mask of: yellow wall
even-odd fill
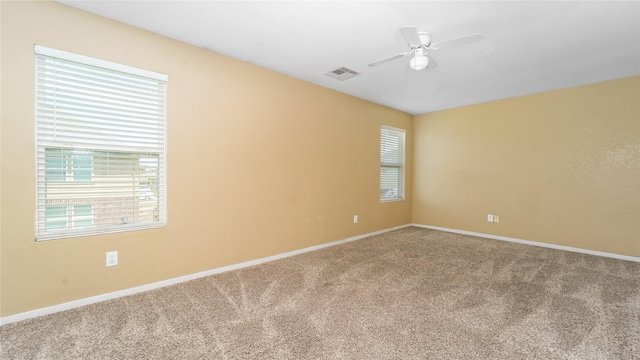
[[[0,7],[1,24],[0,153],[0,317],[241,262],[413,222],[640,257],[640,76],[415,116],[405,114],[52,2],[1,2]],[[34,43],[168,74],[168,226],[161,229],[41,242],[34,242]],[[407,201],[379,204],[379,127],[382,123],[407,129]],[[119,266],[105,268],[105,251],[119,250]],[[500,215],[500,223],[486,223],[487,212]],[[354,215],[359,214],[359,224],[351,223]]]
[[[640,257],[640,77],[628,78],[420,115],[414,118],[414,177],[413,222],[421,224],[516,238],[631,256]],[[487,223],[488,213],[500,215],[500,223]]]
[[[379,126],[384,123],[407,130],[407,164],[411,164],[412,116],[295,79],[52,2],[1,2],[1,149],[0,317],[163,280],[410,223],[411,219],[411,165],[407,170],[407,201],[380,204],[379,198]],[[41,242],[34,242],[34,43],[50,47],[168,74],[168,225],[161,229]],[[105,268],[105,251],[119,250],[119,266]],[[359,214],[359,224],[353,224],[354,214]]]

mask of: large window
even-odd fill
[[[166,75],[35,45],[36,67],[36,238],[42,240],[159,227],[165,225],[165,99]]]
[[[380,201],[404,200],[404,196],[405,140],[405,130],[383,125],[380,131]]]

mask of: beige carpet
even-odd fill
[[[0,327],[0,358],[5,359],[640,359],[640,263],[636,263],[416,228],[407,228],[396,231],[248,268]]]

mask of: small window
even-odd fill
[[[73,208],[72,218],[73,224],[73,228],[77,228],[88,227],[93,225],[93,219],[92,204],[84,204],[82,205],[74,205]]]
[[[71,161],[70,163],[73,177],[72,181],[84,182],[88,182],[92,181],[93,157],[91,151],[86,151],[82,152],[78,152],[71,155]]]
[[[67,164],[61,149],[50,149],[45,149],[45,167],[46,171],[45,176],[46,176],[45,180],[50,183],[55,182],[61,182],[66,181],[66,176]]]
[[[37,181],[36,206],[36,239],[43,240],[161,227],[165,225],[165,99],[166,75],[35,45],[36,69],[36,163]]]
[[[63,229],[67,227],[67,213],[66,206],[58,206],[50,205],[46,207],[46,230]]]
[[[380,132],[380,201],[404,200],[404,195],[405,147],[405,130],[383,125]]]
[[[46,230],[67,229],[69,228],[76,229],[87,227],[93,225],[93,213],[91,204],[83,204],[81,205],[50,205],[46,207]]]
[[[45,177],[47,182],[88,182],[92,181],[93,171],[93,156],[91,151],[82,151],[71,149],[47,148],[45,151]]]

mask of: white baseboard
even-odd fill
[[[413,223],[411,226],[435,230],[479,237],[497,240],[512,242],[535,246],[587,254],[624,260],[636,262],[640,262],[640,257],[636,257],[605,252],[596,251],[572,247],[553,244],[520,239],[494,235],[440,227],[418,224]]]
[[[37,317],[67,310],[95,303],[126,296],[188,281],[199,278],[234,270],[256,265],[312,251],[388,232],[412,226],[409,224],[400,226],[381,230],[344,239],[322,244],[262,258],[222,267],[179,277],[152,283],[136,287],[90,297],[64,303],[21,313],[0,318],[0,326]]]
[[[520,239],[461,230],[418,224],[414,223],[395,227],[360,235],[327,243],[253,260],[196,273],[140,286],[72,301],[44,308],[37,309],[0,318],[0,326],[7,324],[38,317],[87,305],[164,287],[212,275],[256,265],[332,246],[412,226],[429,229],[466,235],[543,247],[612,258],[636,262],[640,262],[640,258],[636,257],[564,246]]]

